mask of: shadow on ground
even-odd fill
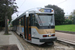
[[[17,46],[18,45],[3,45],[5,46],[1,46],[0,49],[1,50],[19,50]]]

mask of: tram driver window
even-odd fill
[[[33,14],[29,14],[30,18],[29,17],[30,23],[30,25],[32,26],[36,25],[34,24],[35,20],[35,15]]]

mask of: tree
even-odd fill
[[[72,15],[69,15],[69,19],[72,20]]]
[[[72,13],[71,11],[71,15],[69,16],[70,20],[72,20],[75,25],[75,11],[74,9]]]
[[[11,15],[16,12],[17,12],[17,6],[13,5],[15,4],[14,0],[0,0],[0,22],[5,21],[5,34],[8,34],[8,26],[7,21],[8,17],[10,21],[11,19]],[[4,20],[4,18],[5,18],[5,19]]]
[[[68,19],[65,19],[64,24],[72,24],[72,20]]]
[[[59,7],[55,5],[48,5],[44,7],[47,8],[53,8],[54,10],[55,22],[56,26],[57,25],[63,24],[65,18],[64,17],[64,13],[63,9],[62,9]]]
[[[4,19],[5,17],[5,13],[8,12],[7,14],[10,21],[11,17],[10,17],[13,13],[17,12],[17,6],[13,4],[17,4],[13,1],[11,0],[0,0],[0,21],[4,21],[6,19]],[[6,5],[8,2],[8,6]],[[7,9],[6,10],[6,8],[7,8]]]

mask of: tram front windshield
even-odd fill
[[[49,15],[46,14],[39,14],[41,15],[37,15],[36,17],[37,23],[38,21],[39,26],[54,26],[55,24],[54,20],[54,16],[52,15],[47,14]]]

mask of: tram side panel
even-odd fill
[[[20,33],[21,29],[21,19],[18,19],[17,30],[16,31],[19,36],[21,32]]]
[[[18,35],[23,36],[24,36],[24,28],[23,21],[23,17],[19,19],[18,18],[18,23],[16,32],[17,32]]]
[[[16,32],[17,28],[16,21],[13,21],[12,24],[13,25],[13,29],[12,30]]]
[[[31,32],[32,36],[31,34],[32,38],[32,43],[37,44],[44,44],[46,42],[40,42],[40,39],[42,35],[38,33],[38,30],[37,32],[36,28],[31,27]]]

